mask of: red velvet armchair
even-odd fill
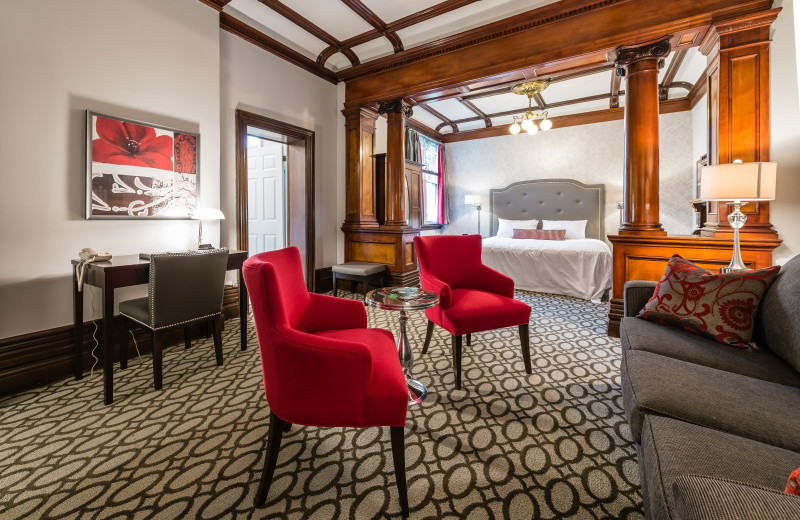
[[[408,400],[406,383],[399,361],[392,333],[384,329],[367,328],[367,316],[364,303],[307,292],[299,252],[295,246],[286,249],[254,255],[243,264],[243,275],[250,296],[258,339],[266,396],[271,412],[266,461],[256,498],[256,506],[264,505],[274,473],[282,435],[293,424],[323,427],[357,427],[390,426],[394,464],[403,515],[408,516],[404,453],[404,430]]]
[[[482,264],[481,259],[481,239],[480,235],[456,236],[437,236],[415,237],[414,242],[418,260],[421,285],[423,289],[440,294],[440,304],[425,311],[428,319],[427,331],[422,354],[426,353],[431,340],[434,324],[446,329],[452,336],[452,348],[453,362],[456,378],[456,388],[461,388],[461,371],[462,337],[467,335],[467,346],[471,344],[471,333],[518,325],[525,368],[528,375],[532,372],[530,359],[528,326],[531,310],[528,305],[514,298],[514,283],[512,279]]]

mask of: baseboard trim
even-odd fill
[[[31,388],[47,384],[73,375],[73,356],[74,324],[51,329],[34,332],[0,340],[0,396],[10,395]],[[238,316],[238,287],[226,286],[223,301],[223,315],[226,320]],[[84,372],[90,369],[95,360],[90,355],[95,343],[92,337],[95,325],[90,321],[84,324],[83,333],[84,354],[83,361]],[[141,354],[152,352],[151,336],[140,328],[133,331]],[[121,331],[120,316],[114,318],[114,359],[116,364],[119,358],[118,348]],[[166,334],[165,344],[183,343],[183,331],[179,329]],[[196,325],[191,328],[193,338],[206,338],[206,328],[202,325]],[[98,326],[97,337],[99,341],[102,337],[102,326]],[[102,369],[102,365],[98,363],[96,369]],[[128,352],[134,351],[131,344]],[[98,359],[101,353],[96,351]]]

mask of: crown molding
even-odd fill
[[[315,75],[336,85],[339,80],[334,72],[276,40],[257,30],[247,24],[224,12],[220,12],[220,28],[225,30]]]

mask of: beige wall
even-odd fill
[[[81,248],[89,246],[110,251],[113,255],[187,248],[196,240],[196,221],[85,221],[85,109],[90,109],[201,133],[200,174],[202,204],[216,207],[219,202],[219,33],[217,13],[196,0],[41,0],[3,3],[0,19],[0,161],[0,239],[0,338],[69,324],[72,320],[70,262]],[[117,300],[142,294],[142,288],[118,292]],[[207,225],[208,237],[217,242],[217,228]],[[86,294],[86,317],[90,316],[92,294]],[[99,298],[95,295],[95,306],[99,312]]]
[[[594,124],[552,129],[547,132],[539,132],[535,136],[513,135],[450,143],[445,146],[451,191],[448,195],[451,212],[451,223],[443,232],[447,234],[477,233],[476,211],[473,207],[464,205],[464,194],[478,194],[482,195],[481,230],[483,235],[488,237],[490,220],[489,207],[489,189],[504,187],[514,182],[531,179],[554,178],[572,178],[587,184],[603,183],[606,187],[605,226],[607,234],[619,228],[619,214],[616,205],[622,198],[624,164],[623,147],[624,123],[620,120]],[[660,182],[661,188],[660,209],[661,221],[668,232],[674,235],[692,233],[693,213],[690,203],[693,163],[690,111],[660,115]]]
[[[345,180],[337,175],[338,154],[337,135],[339,128],[337,117],[337,87],[225,31],[220,31],[221,139],[221,189],[222,211],[231,217],[224,222],[221,232],[223,243],[231,247],[236,245],[235,210],[235,109],[241,109],[315,131],[316,163],[316,267],[329,266],[336,262],[337,250],[337,239],[342,221],[338,219],[337,198],[339,183]]]
[[[778,163],[777,199],[771,203],[771,220],[784,244],[774,251],[774,262],[781,265],[800,252],[800,95],[798,91],[798,68],[796,40],[797,36],[796,20],[793,2],[783,2],[783,10],[773,25],[773,42],[771,46],[770,101],[771,143],[770,160]]]

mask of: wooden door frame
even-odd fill
[[[306,243],[306,279],[309,290],[314,290],[315,256],[315,210],[314,203],[315,169],[314,159],[315,151],[315,132],[310,130],[236,108],[235,118],[236,122],[236,214],[237,248],[241,250],[248,249],[247,152],[246,140],[248,126],[283,135],[289,139],[301,142],[305,149],[305,181],[306,217],[305,235]],[[289,186],[292,180],[288,169],[292,166],[288,164],[284,187],[287,197],[285,212],[286,223],[285,227],[289,230]],[[287,232],[286,243],[291,246],[290,233]]]

